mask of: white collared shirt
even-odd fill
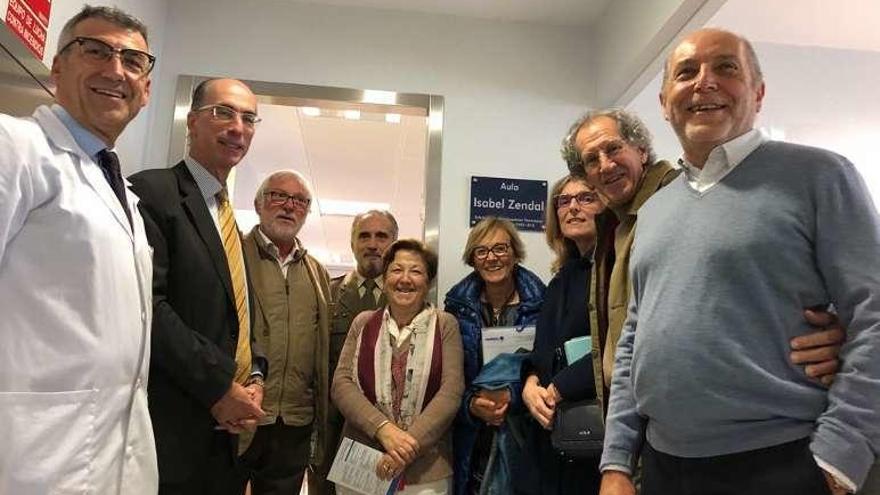
[[[677,167],[683,170],[689,187],[702,195],[717,184],[750,154],[769,139],[760,130],[753,129],[732,140],[717,146],[711,151],[704,165],[701,169],[688,162],[683,155],[677,162]]]
[[[278,264],[283,276],[286,278],[289,265],[296,259],[298,259],[300,250],[302,249],[300,242],[296,237],[294,240],[294,246],[284,259],[280,259],[280,252],[277,246],[263,233],[261,227],[256,230],[258,234],[266,245],[267,250],[272,256]]]

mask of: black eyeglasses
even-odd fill
[[[101,40],[88,37],[76,37],[65,45],[58,53],[62,53],[75,44],[79,46],[81,54],[88,60],[95,62],[107,62],[115,55],[119,55],[124,70],[132,76],[137,77],[142,77],[148,74],[154,66],[156,58],[152,55],[137,49],[125,48],[116,48]]]
[[[588,206],[594,204],[598,199],[597,195],[593,192],[587,191],[583,191],[574,195],[564,194],[555,195],[553,199],[556,207],[558,209],[570,207],[571,202],[573,199],[581,206]]]
[[[293,206],[303,209],[309,209],[312,200],[301,195],[290,195],[281,191],[273,190],[263,192],[263,196],[268,199],[269,203],[275,206],[281,206],[285,204],[289,201],[291,202]]]
[[[624,149],[627,143],[621,139],[615,139],[608,142],[588,153],[583,154],[580,158],[581,163],[585,169],[588,169],[598,167],[600,159],[600,154],[604,154],[607,159],[616,159]]]
[[[262,119],[253,112],[242,112],[228,106],[219,104],[210,104],[191,110],[194,112],[198,112],[210,110],[214,119],[223,122],[230,122],[240,115],[243,123],[251,128],[257,125]]]
[[[510,249],[510,245],[506,243],[497,243],[491,246],[477,246],[473,251],[474,258],[481,260],[486,259],[490,253],[494,254],[497,257],[502,257],[508,254]]]

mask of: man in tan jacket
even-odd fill
[[[244,480],[250,479],[253,495],[299,493],[307,466],[322,458],[329,396],[329,277],[325,268],[307,252],[296,237],[309,213],[312,195],[308,182],[295,171],[278,171],[267,177],[256,193],[254,204],[261,221],[244,239],[243,248],[254,298],[254,335],[267,354],[271,372],[265,386],[262,406],[267,414],[254,435],[242,436],[239,448],[246,473]]]

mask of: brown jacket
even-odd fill
[[[629,275],[630,252],[633,244],[638,209],[658,190],[673,180],[679,173],[667,161],[660,161],[648,167],[635,195],[630,202],[618,208],[610,209],[596,218],[597,240],[591,279],[589,304],[595,384],[597,394],[606,409],[617,345],[627,314],[631,282]]]
[[[440,388],[434,397],[414,420],[408,431],[420,444],[420,456],[405,470],[404,477],[411,484],[430,482],[452,476],[453,470],[451,435],[451,425],[460,405],[464,387],[462,345],[457,323],[453,315],[440,311],[437,329],[440,333],[442,345],[442,372]],[[377,429],[383,421],[390,420],[366,398],[354,380],[354,359],[358,338],[373,312],[363,312],[356,317],[344,345],[333,381],[332,394],[333,401],[346,419],[342,435],[384,451],[375,436]]]
[[[311,463],[323,458],[329,395],[329,327],[330,323],[329,296],[329,276],[325,268],[309,254],[302,254],[289,265],[285,280],[276,260],[267,250],[265,242],[255,228],[243,238],[242,247],[252,285],[254,322],[253,334],[268,356],[270,372],[266,382],[262,407],[268,413],[267,420],[273,423],[278,416],[288,425],[301,426],[313,424],[313,445],[311,449]],[[299,306],[308,306],[313,315],[292,311]],[[293,333],[290,328],[305,329],[314,327],[314,333]],[[304,301],[303,293],[314,293],[314,300]],[[307,369],[303,369],[303,363],[311,363]]]

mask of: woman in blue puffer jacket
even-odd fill
[[[511,473],[515,471],[522,477],[522,470],[534,469],[535,463],[523,459],[525,441],[519,423],[528,419],[521,400],[522,384],[520,377],[520,365],[527,354],[502,354],[489,363],[484,363],[481,344],[483,327],[520,327],[534,325],[539,314],[546,287],[539,277],[519,264],[525,257],[523,244],[515,227],[507,220],[488,216],[473,227],[469,235],[463,255],[463,261],[475,270],[446,293],[445,310],[455,316],[459,323],[464,353],[464,375],[466,388],[462,404],[454,424],[453,443],[455,468],[454,479],[456,495],[497,494],[509,495],[518,492],[511,482]]]

